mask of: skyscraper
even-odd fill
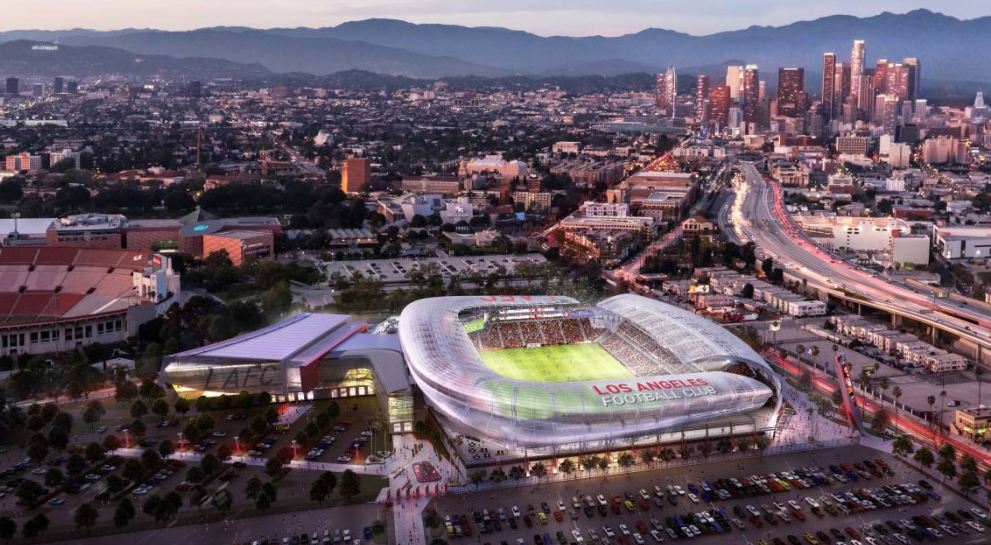
[[[834,91],[835,95],[834,100],[833,118],[843,117],[843,110],[851,91],[850,65],[839,62],[836,64],[834,76]]]
[[[805,113],[806,105],[806,94],[804,90],[804,68],[798,67],[788,67],[784,68],[779,68],[778,77],[778,88],[777,92],[778,114],[790,117],[795,117]]]
[[[889,62],[885,59],[879,59],[874,69],[874,77],[873,79],[875,92],[879,94],[887,93],[887,77]]]
[[[747,65],[744,71],[744,82],[742,95],[744,122],[748,124],[756,124],[758,120],[759,92],[760,83],[758,65]]]
[[[741,97],[743,88],[743,80],[744,66],[738,65],[727,66],[726,84],[730,89],[730,95],[731,99],[736,100]]]
[[[878,100],[881,104],[882,111],[877,114],[884,134],[886,134],[894,136],[899,123],[898,109],[900,102],[899,98],[891,93],[884,95],[878,95]]]
[[[64,91],[65,83],[65,79],[62,77],[57,77],[54,79],[52,91],[55,94],[62,94]]]
[[[341,188],[344,193],[356,193],[360,191],[364,185],[370,181],[370,161],[366,158],[349,158],[344,160],[341,176]]]
[[[913,101],[921,96],[921,64],[918,58],[904,58],[902,64],[907,67],[908,73],[908,86],[909,96]]]
[[[704,101],[708,98],[709,88],[709,77],[704,74],[699,74],[696,79],[695,100],[695,117],[703,123],[704,123],[708,120],[703,119]]]
[[[673,116],[677,92],[677,76],[674,66],[669,66],[667,70],[664,74],[657,74],[655,82],[655,104],[663,113]]]
[[[862,81],[861,76],[863,75],[865,58],[865,44],[864,40],[855,40],[853,43],[850,66],[851,93],[857,101],[857,105],[862,108],[865,106],[858,102],[861,96],[860,89]]]
[[[6,80],[6,93],[11,95],[15,95],[19,94],[19,82],[18,78],[14,77],[8,77]]]
[[[875,98],[876,94],[874,90],[874,80],[872,71],[868,71],[861,74],[859,81],[858,95],[851,94],[856,101],[857,109],[858,113],[856,117],[860,118],[870,120],[874,112]]]
[[[827,119],[832,119],[835,106],[835,86],[836,54],[831,52],[826,52],[823,56],[823,72],[821,88],[821,98],[823,106],[823,111]]]
[[[888,64],[883,91],[887,94],[895,95],[900,100],[911,100],[913,83],[911,81],[911,71],[909,66],[902,64]]]
[[[728,123],[730,105],[732,100],[731,95],[731,88],[727,85],[716,85],[711,87],[709,94],[709,115],[711,123],[721,128],[727,127]]]

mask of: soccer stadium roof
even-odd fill
[[[577,301],[568,297],[538,296],[447,297],[418,300],[407,306],[400,317],[399,334],[411,374],[430,403],[447,423],[469,434],[484,435],[495,442],[514,447],[539,447],[644,435],[757,410],[773,398],[780,389],[780,382],[766,362],[742,341],[706,319],[673,306],[636,295],[624,294],[600,302],[597,311],[612,315],[652,338],[664,353],[661,364],[645,366],[631,378],[561,382],[524,381],[506,377],[485,364],[459,317],[465,311],[497,312],[504,309],[551,307],[579,310]],[[596,361],[575,361],[573,365],[596,365]]]
[[[348,315],[301,313],[264,328],[217,343],[190,350],[174,355],[175,359],[207,358],[238,360],[283,361],[291,358],[305,351],[314,351],[314,354],[325,348],[324,353],[341,340],[333,334],[338,327],[349,320]]]

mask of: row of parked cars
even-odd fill
[[[784,538],[776,537],[771,540],[762,539],[758,541],[758,545],[825,545],[909,545],[915,542],[940,540],[946,537],[956,538],[965,534],[974,534],[977,538],[974,543],[987,543],[984,535],[991,526],[991,521],[983,510],[973,508],[969,511],[962,509],[955,511],[950,510],[930,516],[924,515],[916,515],[910,519],[890,520],[863,527],[859,529],[848,526],[844,528],[831,528],[827,531],[807,532],[800,537],[791,533]]]
[[[180,468],[185,466],[185,462],[174,460],[168,460],[163,465],[156,473],[147,480],[136,486],[130,493],[135,496],[142,496],[147,494],[176,473]]]
[[[243,545],[361,545],[363,540],[367,541],[372,539],[372,529],[369,525],[363,528],[361,537],[354,536],[350,529],[326,529],[322,532],[316,531],[311,534],[307,533],[283,537],[281,540],[277,539],[268,539],[254,540]]]

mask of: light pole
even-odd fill
[[[235,436],[234,438],[235,442],[235,453],[238,454],[240,453],[240,451],[239,436]]]

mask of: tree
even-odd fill
[[[330,493],[326,483],[323,479],[318,478],[311,483],[310,492],[310,499],[319,503],[320,504],[327,498]]]
[[[874,414],[871,424],[871,430],[880,435],[884,434],[889,421],[889,417],[887,411],[883,409],[878,409]]]
[[[270,507],[272,500],[268,495],[264,493],[260,493],[256,499],[256,508],[263,511]]]
[[[541,479],[547,475],[547,469],[545,465],[539,462],[535,462],[531,467],[531,475],[540,479]]]
[[[179,414],[184,415],[190,410],[191,406],[189,401],[184,398],[180,397],[176,399],[176,400],[173,406],[174,411]]]
[[[893,453],[897,456],[904,456],[913,453],[913,445],[911,440],[907,435],[903,435],[896,438],[892,445]]]
[[[63,450],[68,446],[69,436],[67,432],[62,428],[53,426],[49,430],[47,438],[49,446],[50,446],[58,450]]]
[[[103,442],[103,446],[106,450],[111,452],[115,451],[120,448],[120,441],[115,435],[109,435],[104,438]]]
[[[958,483],[963,492],[970,494],[980,486],[980,481],[975,471],[965,471],[959,476]]]
[[[84,503],[76,509],[73,519],[77,528],[85,529],[88,532],[91,527],[95,525],[99,514],[97,510],[89,503]]]
[[[599,469],[604,472],[608,469],[609,465],[609,459],[606,457],[600,457],[602,458],[598,458],[597,464]]]
[[[957,474],[957,470],[956,466],[952,460],[947,459],[943,458],[937,464],[937,471],[947,478],[954,478]]]
[[[24,523],[22,530],[23,536],[30,538],[36,537],[42,534],[47,530],[50,523],[49,519],[43,514],[39,513]]]
[[[930,468],[935,461],[935,457],[930,449],[922,445],[914,454],[913,459],[921,465],[926,468]]]
[[[45,489],[35,481],[30,479],[25,479],[18,487],[14,495],[19,499],[22,504],[26,506],[30,506],[37,502],[45,493]]]
[[[55,467],[50,467],[47,471],[45,475],[44,480],[45,485],[49,487],[53,487],[57,486],[63,482],[64,478],[64,474],[59,468]]]
[[[130,413],[132,417],[136,419],[140,419],[144,416],[148,414],[149,410],[146,404],[141,400],[137,400],[132,403],[130,410]]]
[[[635,463],[635,459],[633,455],[627,452],[622,453],[618,459],[618,463],[621,467],[625,468],[629,468]]]
[[[164,419],[167,415],[169,411],[169,406],[167,402],[163,399],[158,399],[152,404],[151,411],[154,414]]]
[[[938,455],[941,460],[948,460],[952,462],[956,460],[956,450],[953,446],[949,444],[944,444],[938,451]]]
[[[360,480],[357,474],[349,469],[342,472],[339,491],[340,495],[344,498],[346,502],[350,503],[352,499],[360,493]]]
[[[574,462],[570,459],[564,459],[559,465],[559,470],[566,475],[570,475],[574,470],[575,466]]]
[[[17,532],[17,524],[11,517],[4,515],[6,516],[0,516],[0,539],[7,541],[11,540]]]
[[[265,468],[266,474],[273,478],[275,478],[281,475],[283,471],[283,461],[277,457],[271,457],[266,461]]]
[[[123,498],[117,506],[114,513],[114,525],[118,527],[125,527],[136,514],[134,506],[129,498]]]
[[[894,430],[897,435],[898,431],[898,422],[899,400],[903,393],[902,389],[897,385],[895,385],[892,391],[893,396],[895,401],[894,405],[895,411],[894,426]]]
[[[524,478],[526,475],[524,468],[518,465],[514,465],[516,466],[511,467],[509,473],[509,477],[513,479],[518,481]]]
[[[141,480],[145,473],[145,469],[141,462],[136,459],[129,459],[125,461],[121,471],[121,476],[130,481],[135,482]]]
[[[959,465],[962,472],[972,472],[976,474],[978,470],[977,461],[973,457],[968,454],[964,454],[961,458]]]
[[[162,458],[166,458],[175,452],[175,448],[173,442],[168,439],[163,439],[158,446],[158,452]]]

